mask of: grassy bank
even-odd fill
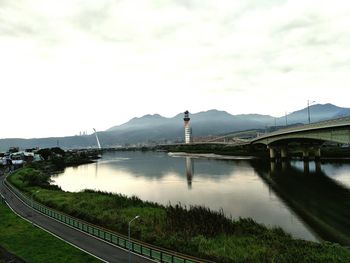
[[[18,256],[27,262],[43,262],[50,263],[48,262],[57,263],[74,262],[78,263],[100,262],[100,261],[89,255],[77,249],[54,237],[41,229],[34,227],[29,223],[15,215],[4,203],[0,203],[0,227],[1,231],[0,238],[0,245],[9,252]],[[0,262],[10,262],[8,259],[0,258]]]
[[[71,215],[123,234],[127,234],[128,221],[136,215],[140,215],[140,219],[133,224],[132,231],[133,237],[152,244],[191,255],[220,262],[350,262],[350,250],[335,244],[327,243],[321,244],[293,239],[279,228],[269,229],[249,219],[242,219],[235,221],[228,218],[221,212],[215,212],[203,207],[194,207],[186,208],[179,205],[173,206],[165,206],[140,200],[136,197],[129,198],[121,195],[89,191],[74,193],[65,192],[46,185],[36,186],[25,180],[31,174],[38,176],[44,176],[37,170],[26,168],[19,171],[10,177],[11,182],[16,186],[29,194],[33,193],[40,188],[40,192],[35,194],[35,198],[42,203]]]

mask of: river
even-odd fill
[[[265,164],[252,160],[241,159],[237,160],[208,158],[204,156],[178,155],[171,155],[161,152],[135,152],[112,152],[103,154],[102,158],[95,163],[66,168],[64,172],[53,177],[53,183],[59,186],[65,191],[75,192],[87,189],[91,189],[124,194],[128,196],[136,195],[143,200],[152,201],[166,205],[180,203],[187,206],[194,205],[203,205],[215,210],[223,209],[225,214],[234,218],[249,217],[268,226],[278,226],[295,237],[307,240],[318,241],[322,239],[335,239],[313,225],[309,218],[319,217],[331,226],[337,225],[337,231],[341,232],[348,227],[347,219],[342,217],[349,216],[347,211],[343,214],[344,209],[349,211],[350,164],[325,163],[319,166],[312,162],[306,167],[302,161],[293,161],[279,165],[271,164]],[[328,214],[329,208],[332,212],[332,219]]]

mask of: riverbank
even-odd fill
[[[234,145],[218,143],[194,143],[190,144],[183,144],[163,145],[159,145],[154,147],[150,147],[134,148],[133,151],[162,151],[176,153],[199,154],[213,154],[222,156],[241,157],[251,157],[260,159],[265,160],[269,160],[269,152],[266,145]],[[330,161],[346,162],[350,162],[350,147],[342,147],[335,145],[331,145],[327,144],[321,147],[321,160]],[[289,158],[302,159],[302,152],[295,152],[292,145],[290,151],[288,154]],[[129,150],[127,149],[117,149],[120,150]]]
[[[250,157],[254,156],[254,157],[263,159],[268,157],[266,149],[264,147],[249,145],[241,145],[219,144],[212,143],[202,144],[196,144],[195,143],[191,144],[165,145],[158,146],[154,149],[169,152],[180,152],[196,154],[214,154],[224,156],[231,156]]]
[[[25,178],[30,174],[40,175],[43,171],[26,168],[11,176],[9,181],[29,195],[41,189],[34,197],[40,202],[71,215],[126,235],[128,220],[136,215],[140,215],[138,222],[133,225],[132,236],[143,241],[166,248],[199,257],[220,262],[344,262],[350,261],[350,253],[349,249],[333,244],[327,243],[321,244],[293,239],[279,228],[269,229],[249,219],[242,219],[235,221],[228,218],[221,212],[215,212],[203,207],[194,207],[186,208],[179,205],[173,206],[163,206],[149,202],[145,202],[135,197],[130,198],[120,195],[90,191],[75,193],[64,192],[44,184],[40,185],[29,185]]]
[[[252,156],[236,156],[222,155],[210,153],[195,153],[177,152],[168,152],[168,155],[174,157],[181,157],[200,158],[212,159],[225,160],[251,160],[256,158]]]

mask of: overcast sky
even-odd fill
[[[350,0],[290,0],[222,0],[180,0],[0,0],[0,67],[1,115],[0,138],[11,137],[36,137],[74,135],[82,131],[103,130],[142,115],[158,113],[169,118],[188,109],[192,113],[216,108],[233,114],[258,113],[276,116],[306,107],[308,98],[322,104],[327,102],[349,108],[350,62]]]

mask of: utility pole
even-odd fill
[[[286,127],[288,125],[287,116],[287,112],[285,112],[285,119]]]
[[[136,216],[131,220],[129,221],[128,226],[128,240],[129,244],[128,251],[129,252],[128,255],[128,262],[131,263],[131,252],[130,254],[131,246],[130,235],[131,229],[130,231],[131,227],[131,224],[132,222],[140,217],[138,214],[137,216]]]
[[[313,102],[314,103],[316,102],[314,101],[307,100],[307,104],[308,114],[308,123],[310,124],[311,123],[310,114],[310,106]]]

